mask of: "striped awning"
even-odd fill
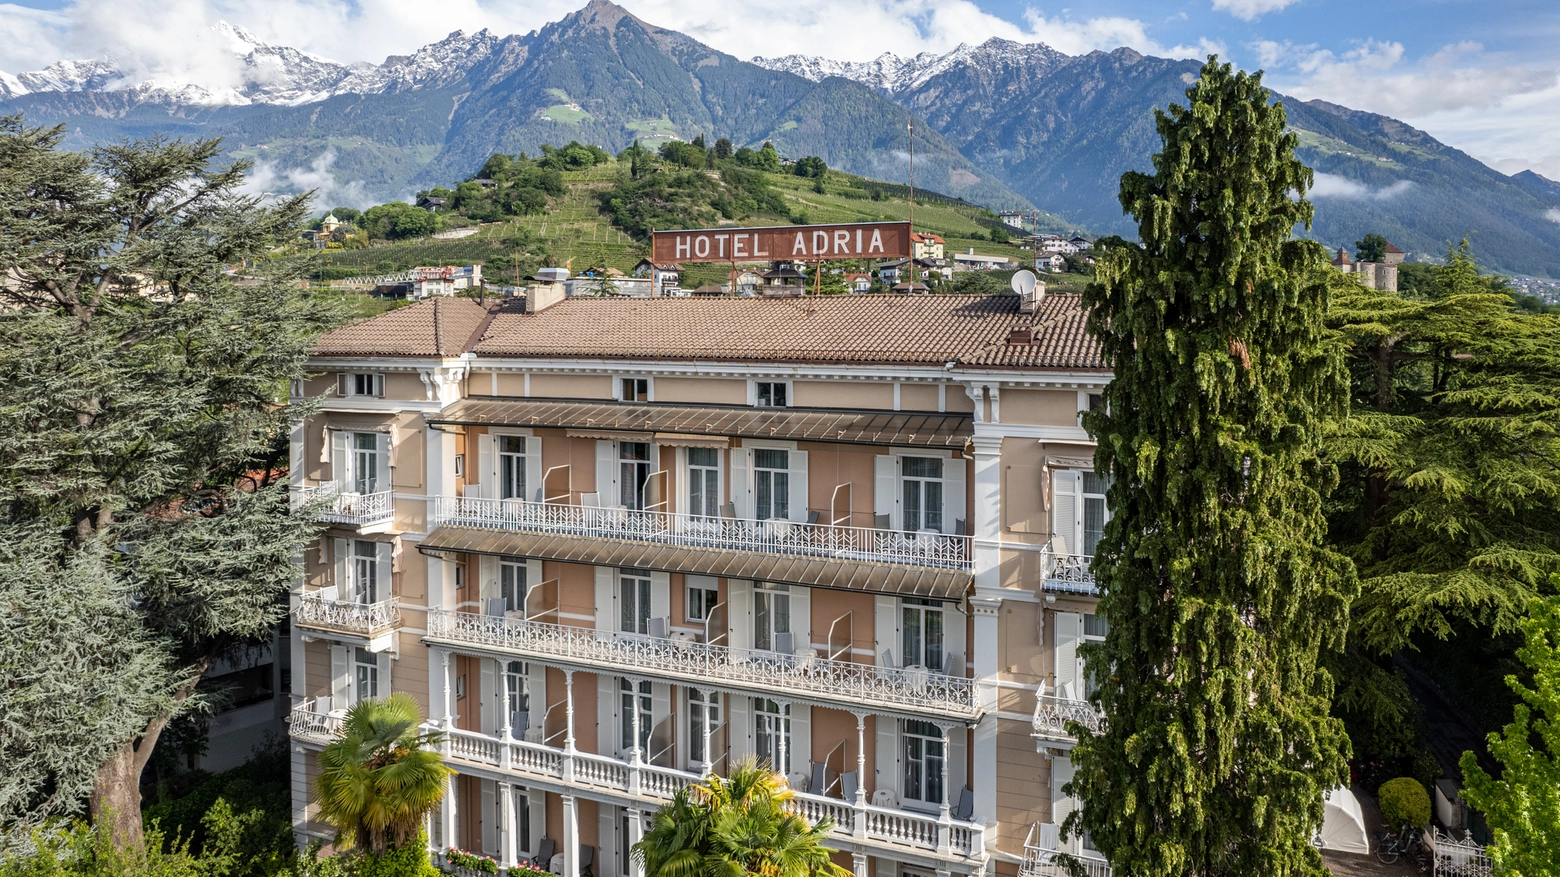
[[[718,407],[537,399],[489,399],[473,396],[427,419],[430,424],[562,428],[582,430],[675,434],[829,442],[919,448],[962,449],[973,435],[973,415],[952,413],[860,412],[775,408]]]
[[[418,547],[424,553],[451,552],[520,557],[623,568],[676,572],[861,592],[903,595],[956,601],[962,599],[972,584],[972,573],[963,570],[719,548],[666,545],[629,540],[550,533],[534,533],[445,525],[436,528]]]

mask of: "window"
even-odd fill
[[[358,702],[379,697],[380,687],[378,655],[359,647],[354,649],[354,686],[355,700]]]
[[[943,774],[946,758],[941,729],[928,722],[907,719],[904,723],[904,751],[905,769],[903,794],[905,799],[926,804],[941,804],[944,799]]]
[[[383,488],[383,474],[380,468],[380,447],[381,435],[377,433],[352,433],[352,492],[359,494],[372,494],[380,492]]]
[[[649,380],[645,378],[622,378],[620,382],[620,397],[622,401],[633,402],[647,402],[649,393]]]
[[[1099,393],[1087,393],[1088,411],[1096,411],[1104,408],[1103,394]]]
[[[636,693],[634,684],[628,678],[620,678],[620,716],[621,722],[620,745],[621,751],[626,753],[635,748],[634,731],[634,718],[636,708],[638,712],[638,747],[642,753],[647,751],[652,729],[652,704],[651,683],[647,681],[640,682]]]
[[[689,765],[701,766],[707,758],[704,748],[704,740],[706,728],[712,737],[720,723],[720,696],[718,692],[710,692],[706,698],[705,693],[697,689],[687,688],[688,709]],[[711,744],[712,750],[716,744],[712,739]]]
[[[645,486],[650,474],[650,444],[645,442],[619,442],[620,476],[620,498],[622,506],[631,510],[643,510],[645,505]]]
[[[756,407],[788,407],[788,385],[784,382],[756,382]]]
[[[784,652],[788,654],[792,652],[790,625],[790,596],[787,585],[766,583],[754,589],[754,616],[755,626],[754,647],[759,650]]]
[[[901,614],[902,652],[906,666],[918,665],[938,671],[944,669],[944,605],[938,601],[916,598],[903,598],[901,602]]]
[[[651,581],[648,576],[635,573],[625,573],[620,576],[619,594],[620,612],[620,630],[625,633],[647,635],[649,631]]]
[[[903,456],[901,462],[904,531],[911,532],[926,530],[943,531],[943,459],[937,458]]]
[[[714,448],[687,448],[689,495],[688,510],[691,515],[715,518],[719,515],[720,497],[719,482],[720,451]]]
[[[350,574],[351,578],[350,601],[361,604],[371,604],[381,602],[381,584],[378,579],[379,563],[379,543],[363,540],[351,540],[351,563]]]
[[[783,775],[790,774],[791,751],[790,740],[791,729],[789,704],[782,706],[773,701],[756,697],[753,702],[755,723],[754,728],[756,755],[760,763],[768,763],[773,770]]]
[[[762,448],[754,450],[754,467],[756,514],[758,520],[784,520],[789,518],[789,488],[788,451]]]
[[[1103,616],[1092,614],[1083,614],[1083,643],[1103,643],[1108,632],[1109,628],[1108,622]],[[1097,686],[1080,657],[1080,672],[1083,679],[1084,695],[1085,699],[1091,697]]]
[[[527,496],[526,471],[526,438],[519,436],[505,436],[498,436],[499,462],[499,498],[524,500]]]
[[[505,611],[524,612],[527,589],[527,565],[522,562],[500,561],[500,595],[504,602]]]
[[[1105,493],[1108,486],[1108,480],[1100,477],[1091,471],[1083,471],[1082,476],[1083,514],[1083,554],[1092,556],[1103,534],[1103,526],[1109,519]]]
[[[507,693],[510,714],[508,723],[511,729],[511,734],[516,737],[522,736],[528,726],[529,710],[529,669],[526,663],[519,661],[507,661],[502,679]]]
[[[343,374],[340,389],[342,395],[351,396],[384,397],[384,375],[368,373]]]
[[[529,795],[525,789],[518,787],[513,787],[511,791],[513,798],[513,806],[518,827],[517,850],[523,853],[527,853],[533,849],[530,819],[530,808],[531,804]]]
[[[455,586],[457,590],[461,590],[465,588],[466,582],[465,570],[464,565],[456,564],[454,567],[454,574]]]
[[[687,604],[687,621],[705,621],[709,619],[710,613],[719,602],[718,589],[709,587],[694,583],[689,583],[686,590]]]

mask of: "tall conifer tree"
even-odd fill
[[[1086,295],[1091,327],[1115,373],[1102,409],[1085,416],[1098,442],[1096,469],[1113,480],[1107,495],[1114,513],[1094,558],[1109,635],[1083,652],[1108,720],[1098,737],[1081,728],[1071,791],[1084,802],[1064,829],[1085,829],[1120,874],[1155,875],[1319,875],[1327,873],[1310,840],[1322,820],[1324,791],[1344,782],[1348,744],[1340,723],[1328,715],[1332,681],[1318,666],[1319,649],[1339,646],[1355,586],[1351,563],[1323,547],[1322,494],[1337,477],[1318,460],[1324,421],[1346,405],[1340,362],[1325,343],[1326,253],[1319,244],[1291,237],[1296,224],[1309,224],[1311,172],[1292,155],[1298,141],[1257,75],[1237,74],[1211,57],[1187,94],[1191,105],[1156,114],[1164,149],[1154,157],[1155,174],[1124,174],[1120,201],[1139,224],[1140,244],[1111,240]]]

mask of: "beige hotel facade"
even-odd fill
[[[446,800],[430,821],[431,842],[555,868],[564,877],[637,877],[628,851],[652,813],[680,788],[753,755],[787,776],[804,816],[832,819],[836,860],[860,877],[1054,874],[1056,850],[1089,856],[1086,842],[1058,843],[1055,829],[1074,805],[1061,790],[1071,775],[1066,720],[1099,721],[1086,702],[1077,645],[1102,633],[1088,560],[1107,513],[1080,418],[1108,380],[1076,296],[845,296],[814,298],[568,298],[544,286],[499,304],[445,297],[402,308],[327,334],[292,397],[322,402],[291,434],[294,500],[320,509],[329,527],[305,555],[305,573],[291,599],[293,817],[299,841],[331,836],[313,801],[318,755],[353,702],[404,691],[420,703],[454,773]]]

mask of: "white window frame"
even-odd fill
[[[688,735],[688,757],[686,762],[690,770],[700,770],[705,758],[700,751],[704,741],[703,730],[700,725],[701,720],[709,729],[711,752],[712,757],[719,743],[715,736],[721,724],[722,695],[720,691],[709,690],[708,700],[702,690],[695,688],[685,688],[684,702],[686,719],[685,728]]]
[[[652,617],[653,581],[650,571],[623,569],[617,571],[616,582],[619,613],[616,626],[619,633],[644,636],[648,635],[650,621]],[[633,612],[635,629],[631,630],[624,628],[629,614]]]
[[[528,484],[528,475],[530,463],[527,450],[528,436],[510,433],[496,433],[494,437],[495,469],[495,499],[527,500],[533,486]],[[507,451],[504,446],[507,441],[517,442],[521,448],[520,452]],[[519,492],[510,493],[510,489],[518,479]],[[506,463],[509,463],[510,472],[505,472]]]
[[[655,401],[654,392],[654,377],[643,375],[621,374],[614,377],[614,398],[619,402],[626,402],[636,404],[646,403]],[[624,398],[627,393],[625,385],[626,381],[644,382],[644,399],[637,399],[638,384],[635,385],[635,399]]]
[[[656,471],[659,445],[651,441],[615,441],[614,446],[616,456],[618,495],[612,498],[615,506],[641,512],[646,504],[649,479]],[[645,445],[645,460],[630,460],[625,455],[625,448],[630,445]],[[626,476],[630,466],[643,468],[644,479],[634,486]],[[631,490],[637,491],[637,507],[625,501],[624,493]]]
[[[791,487],[790,480],[793,473],[790,454],[797,453],[792,449],[755,446],[753,450],[751,471],[749,475],[753,484],[753,517],[757,520],[791,520]],[[760,467],[758,460],[761,452],[778,452],[786,454],[786,469]],[[760,472],[768,474],[770,506],[766,511],[770,513],[766,516],[760,514]],[[777,491],[775,485],[776,475],[784,475],[785,483],[784,490]],[[785,514],[774,514],[777,496],[783,501]]]
[[[685,581],[685,620],[689,622],[697,622],[701,623],[709,620],[709,610],[719,604],[719,592],[718,587],[707,587],[698,582]],[[696,602],[704,609],[703,614],[695,615],[694,608]],[[698,599],[694,599],[697,593]]]
[[[1101,516],[1100,531],[1102,536],[1104,527],[1112,518],[1106,495],[1109,487],[1109,477],[1102,478],[1085,469],[1079,477],[1079,495],[1081,510],[1080,550],[1084,555],[1092,556],[1097,546],[1098,536],[1095,545],[1089,545],[1090,533],[1089,523],[1091,508],[1097,508]],[[1091,478],[1100,481],[1100,490],[1092,493],[1087,486]]]
[[[718,518],[721,507],[725,501],[722,448],[698,448],[691,447],[683,449],[684,466],[685,500],[687,504],[687,511],[690,515],[701,517]],[[714,476],[714,510],[712,514],[703,509],[695,508],[692,490],[695,472],[701,473],[701,479],[707,487],[707,479],[702,474],[712,472]],[[716,461],[713,467],[702,464],[694,464],[691,458],[692,452],[707,450],[716,454]]]
[[[794,634],[792,595],[789,585],[764,582],[756,582],[753,588],[753,646],[755,650],[775,652],[782,636]],[[781,614],[776,610],[782,603],[784,607],[784,630],[775,623]],[[784,653],[788,654],[795,650],[794,635],[792,649]],[[765,629],[760,628],[766,618],[768,622]]]
[[[627,759],[633,748],[633,716],[630,711],[637,707],[640,713],[639,728],[639,749],[642,758],[648,757],[654,722],[654,703],[653,684],[646,679],[636,684],[626,677],[618,677],[617,693],[618,697],[618,734],[615,740],[619,747],[619,757]]]
[[[348,567],[349,586],[341,596],[344,600],[365,605],[372,605],[383,600],[386,583],[379,581],[380,554],[379,543],[369,540],[352,539],[347,541],[349,550]],[[358,599],[360,594],[366,599]],[[368,554],[363,553],[366,548]]]
[[[383,398],[385,394],[385,374],[372,372],[345,372],[340,374],[338,381],[338,395],[345,397],[370,398]]]
[[[530,668],[526,662],[515,660],[507,660],[502,664],[501,684],[506,687],[510,713],[509,720],[512,736],[518,740],[522,737],[529,724]],[[516,722],[517,717],[524,717],[524,724]],[[518,664],[519,672],[514,669]]]
[[[901,666],[921,665],[934,672],[941,672],[946,665],[949,653],[948,625],[949,621],[949,605],[941,601],[918,598],[901,598],[899,608],[899,633],[898,652]],[[941,618],[937,662],[927,663],[929,648],[927,630],[927,618],[934,613]],[[906,640],[917,627],[919,632],[918,654],[912,655]],[[914,626],[908,621],[907,617],[912,611],[918,615]]]
[[[914,533],[924,529],[941,533],[945,531],[947,503],[946,467],[952,462],[946,457],[901,452],[898,456],[898,482],[901,528],[905,533]],[[939,475],[935,478],[920,476],[910,476],[905,473],[907,459],[936,460],[939,467]],[[909,498],[911,485],[914,484],[922,502],[920,527],[913,529],[909,526]],[[925,486],[935,483],[938,487],[936,512],[938,519],[936,528],[927,526],[926,513],[929,507],[924,496],[931,491]]]
[[[761,764],[767,760],[773,770],[783,776],[790,774],[790,765],[795,762],[794,742],[792,738],[792,711],[790,703],[780,703],[764,698],[753,698],[751,703],[753,726],[754,752]],[[778,741],[783,735],[785,764],[778,764],[780,751]]]
[[[351,669],[352,675],[350,681],[353,703],[361,702],[367,699],[376,699],[382,696],[380,692],[384,689],[385,680],[381,678],[379,655],[360,646],[354,646],[351,655]]]
[[[794,398],[791,379],[754,379],[749,381],[749,405],[753,407],[770,408],[789,408],[794,406]],[[766,405],[762,400],[761,385],[776,386],[782,387],[785,395],[785,403],[777,406],[771,402]]]
[[[349,478],[342,484],[344,493],[360,495],[373,495],[388,489],[390,474],[388,470],[388,434],[371,431],[346,431],[346,452],[350,459],[347,463]],[[371,460],[375,471],[372,482],[361,485],[373,489],[359,490],[360,483],[363,479],[362,459]],[[373,448],[361,448],[358,443],[365,438],[372,438]]]
[[[901,800],[908,808],[921,809],[940,808],[946,791],[940,788],[943,782],[943,769],[949,755],[943,744],[942,730],[928,721],[901,719],[901,748],[904,765],[901,774]],[[919,781],[921,795],[912,794],[912,783]],[[919,747],[920,759],[913,758],[912,754]]]
[[[526,561],[521,559],[501,558],[499,562],[499,596],[504,602],[506,611],[525,613],[527,592],[530,586],[529,577],[529,566]]]
[[[1108,629],[1108,623],[1103,616],[1092,613],[1084,613],[1081,628],[1080,644],[1093,643],[1104,643]],[[1087,669],[1087,663],[1080,654],[1078,661],[1079,685],[1085,700],[1092,694],[1093,689]],[[1102,630],[1092,633],[1090,631],[1091,622],[1101,626]]]

